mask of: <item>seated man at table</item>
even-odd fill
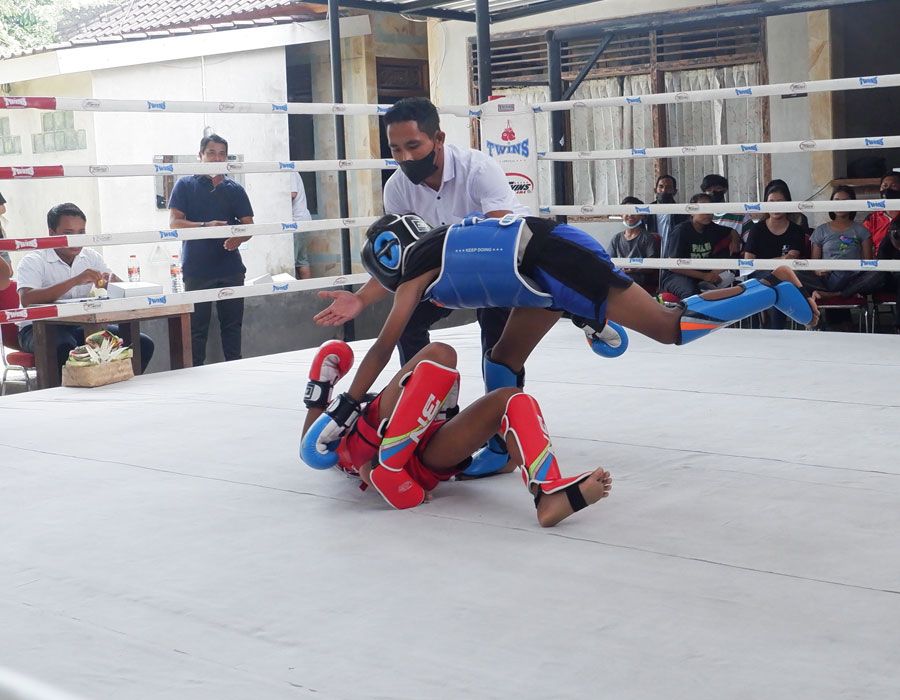
[[[18,289],[22,306],[52,304],[60,300],[88,297],[93,286],[103,287],[110,281],[121,281],[105,263],[99,253],[89,248],[65,247],[35,251],[24,256],[18,266],[17,275]],[[47,220],[49,235],[71,237],[85,234],[86,214],[73,203],[62,203],[49,210]],[[84,329],[78,326],[58,325],[57,330],[57,358],[61,367],[65,363],[71,350],[84,343]],[[22,350],[34,353],[34,335],[31,321],[19,323],[19,342]],[[140,337],[141,373],[145,371],[153,355],[154,344],[150,337],[142,333]],[[110,332],[118,334],[118,325],[109,325]]]

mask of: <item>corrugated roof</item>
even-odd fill
[[[313,20],[324,17],[325,5],[291,0],[220,0],[216,4],[205,0],[182,0],[176,3],[169,0],[132,0],[105,12],[86,23],[73,29],[58,43],[16,51],[0,51],[0,58],[10,58],[69,48],[227,30]]]

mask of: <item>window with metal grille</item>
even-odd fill
[[[763,20],[758,18],[742,18],[711,25],[706,23],[662,30],[616,34],[587,77],[592,78],[652,73],[652,72],[761,62],[763,58]],[[548,84],[548,73],[546,41],[542,32],[531,31],[509,35],[500,35],[492,39],[491,55],[492,81],[496,87],[521,87]],[[594,40],[581,40],[564,45],[562,51],[563,81],[572,81],[596,48],[599,38]],[[469,55],[473,92],[478,80],[478,58],[474,37],[470,37]]]

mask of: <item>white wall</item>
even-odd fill
[[[158,154],[197,154],[204,128],[208,126],[228,140],[230,153],[240,154],[248,161],[288,160],[287,119],[281,115],[187,114],[145,113],[131,114],[99,113],[95,115],[96,163],[149,163]],[[286,86],[284,48],[278,48],[99,71],[94,74],[94,96],[100,98],[235,101],[286,101]],[[168,227],[168,211],[156,209],[153,177],[98,179],[99,203],[98,227],[104,232],[142,231]],[[288,174],[246,174],[245,185],[258,223],[291,220]],[[250,278],[268,272],[294,271],[291,234],[282,236],[254,238],[241,251]],[[122,277],[130,254],[138,254],[144,279],[163,282],[169,274],[164,259],[181,249],[178,243],[106,247],[102,254]]]
[[[4,227],[7,236],[22,237],[42,236],[47,234],[46,213],[51,207],[62,202],[73,201],[85,211],[92,223],[96,225],[98,212],[96,186],[91,178],[47,179],[0,181],[0,190],[7,201],[7,223]],[[32,149],[32,134],[42,133],[42,111],[29,110],[5,110],[1,115],[10,118],[10,134],[21,138],[22,154],[0,157],[0,165],[10,166],[67,164],[71,165],[95,162],[92,115],[85,113],[74,113],[74,128],[87,130],[87,150],[60,151],[34,155]],[[15,84],[14,95],[44,96],[68,96],[91,97],[91,75],[83,73]],[[24,253],[12,253],[14,266]]]

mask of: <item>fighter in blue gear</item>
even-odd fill
[[[348,394],[357,399],[365,394],[390,359],[392,350],[417,304],[424,299],[451,308],[513,307],[499,342],[485,356],[485,379],[487,391],[513,385],[533,349],[565,312],[585,328],[590,346],[601,355],[616,356],[628,346],[623,326],[666,344],[684,344],[724,326],[774,306],[801,324],[813,324],[819,315],[814,302],[805,295],[793,270],[784,265],[765,278],[691,297],[676,305],[662,306],[616,267],[600,244],[588,234],[572,226],[536,217],[471,220],[456,225],[439,227],[422,234],[423,221],[414,215],[389,215],[370,226],[362,253],[363,266],[388,292],[394,292],[393,305],[381,332],[361,363]],[[366,303],[347,291],[319,292],[334,302],[314,318],[322,325],[338,325],[356,316]],[[504,455],[500,451],[489,468],[494,469]],[[473,469],[480,469],[477,458]]]

